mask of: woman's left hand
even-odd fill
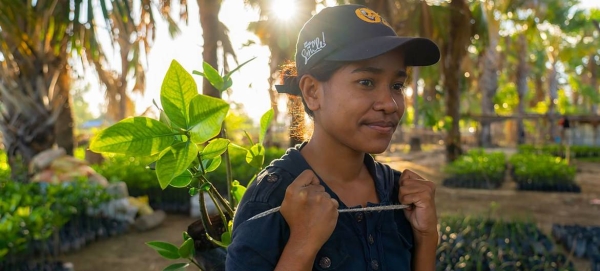
[[[401,204],[413,205],[403,211],[411,224],[414,232],[424,236],[433,234],[437,234],[437,217],[435,205],[435,184],[427,180],[411,170],[407,169],[403,171],[399,180],[399,200]]]

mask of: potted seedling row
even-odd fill
[[[563,225],[555,224],[552,228],[552,234],[554,238],[576,257],[589,258],[592,262],[596,261],[597,262],[600,257],[600,227],[595,226]]]
[[[512,166],[511,174],[513,179],[517,184],[519,190],[555,192],[573,192],[577,193],[581,192],[581,188],[575,182],[576,168],[568,164],[565,159],[547,154],[519,153],[514,155],[509,159]]]
[[[85,213],[88,208],[96,207],[110,199],[104,188],[90,183],[85,180],[78,180],[73,182],[58,184],[36,183],[24,183],[9,181],[3,181],[0,185],[0,198],[4,199],[0,203],[0,211],[3,215],[0,221],[0,270],[68,270],[68,267],[52,259],[60,253],[79,249],[102,233],[114,232],[115,234],[123,231],[123,226],[101,217],[96,218],[88,217]],[[98,230],[102,224],[103,231]]]
[[[499,152],[487,153],[482,149],[475,149],[468,152],[468,153],[460,157],[445,168],[445,172],[450,176],[443,181],[443,185],[449,187],[471,188],[488,189],[494,189],[500,187],[504,181],[506,166],[505,155]]]
[[[574,270],[572,264],[568,263],[566,256],[553,252],[553,243],[533,223],[525,222],[505,222],[492,220],[485,218],[457,217],[443,217],[440,221],[440,233],[441,241],[437,251],[437,259],[436,270],[440,271],[444,270],[493,270],[498,271],[507,270]]]

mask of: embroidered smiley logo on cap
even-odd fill
[[[364,21],[370,23],[380,23],[382,20],[381,16],[374,11],[370,9],[366,8],[360,8],[355,10],[355,12],[358,17],[359,18]]]

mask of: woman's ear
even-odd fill
[[[310,75],[304,75],[300,80],[299,85],[302,95],[307,107],[312,111],[316,111],[320,108],[319,101],[320,96],[318,91],[320,82]]]

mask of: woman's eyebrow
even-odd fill
[[[383,69],[378,68],[374,67],[360,67],[350,72],[353,73],[357,73],[366,72],[370,73],[379,74],[383,73]],[[407,72],[404,70],[399,70],[397,73],[397,77],[407,77]]]

